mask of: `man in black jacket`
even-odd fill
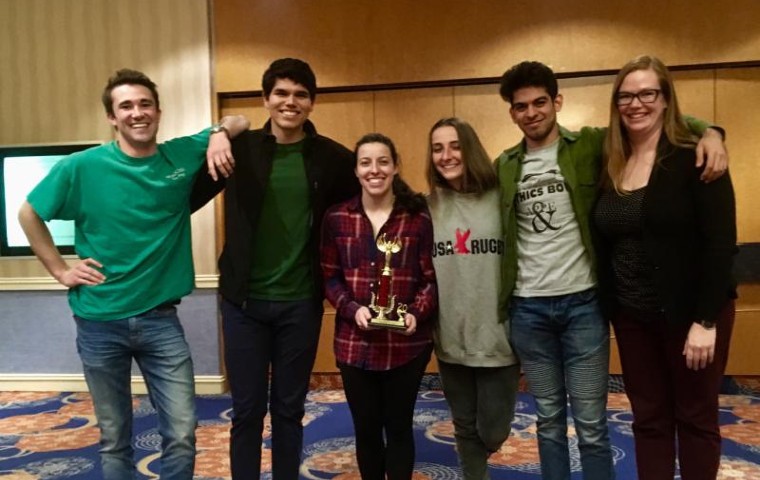
[[[322,218],[327,207],[358,194],[359,185],[354,173],[354,157],[349,150],[332,140],[318,134],[308,117],[313,108],[316,91],[316,79],[309,65],[301,60],[286,58],[274,61],[262,77],[263,101],[271,117],[262,129],[249,131],[236,138],[232,147],[236,165],[234,173],[227,178],[216,181],[207,174],[198,175],[192,201],[193,209],[198,208],[226,186],[225,207],[225,245],[219,261],[221,305],[225,346],[225,364],[233,401],[230,456],[233,479],[259,479],[263,423],[268,407],[271,415],[272,449],[272,475],[275,480],[297,480],[303,435],[304,402],[316,353],[323,310],[323,292],[319,258],[319,241]]]

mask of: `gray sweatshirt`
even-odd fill
[[[439,296],[439,321],[434,332],[435,350],[436,356],[444,362],[474,367],[497,367],[515,365],[518,361],[508,342],[508,323],[499,323],[498,300],[500,273],[500,264],[504,249],[499,210],[499,190],[494,189],[483,194],[462,194],[452,190],[438,188],[427,198],[434,226],[434,243],[433,262],[436,272]]]

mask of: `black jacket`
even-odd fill
[[[644,247],[653,269],[653,277],[663,314],[669,321],[678,323],[705,320],[715,321],[718,314],[729,298],[736,298],[736,285],[732,275],[733,257],[738,250],[736,246],[736,226],[734,193],[728,172],[719,179],[707,184],[700,180],[701,169],[695,168],[695,150],[671,145],[663,134],[658,147],[658,161],[653,168],[643,202],[642,230]],[[611,247],[596,230],[596,237],[599,248],[598,257],[600,267],[598,282],[607,313],[614,312],[614,281],[609,254]]]
[[[253,236],[258,223],[266,187],[271,172],[277,139],[271,134],[270,121],[261,129],[247,131],[232,140],[232,152],[236,162],[234,173],[228,178],[214,182],[203,168],[198,174],[191,197],[191,209],[195,211],[209,201],[226,186],[224,209],[225,244],[217,265],[220,272],[219,291],[223,297],[234,304],[240,305],[248,298],[248,282],[251,270],[251,249]],[[355,161],[352,152],[338,143],[317,133],[312,123],[307,121],[304,127],[306,134],[303,155],[311,199],[311,230],[309,243],[312,256],[312,273],[316,287],[315,298],[321,301],[323,297],[322,276],[319,264],[319,244],[321,224],[325,212],[328,207],[357,195],[360,189],[354,170]]]

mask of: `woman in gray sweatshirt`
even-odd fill
[[[488,479],[487,458],[500,448],[510,432],[520,371],[518,361],[508,342],[508,324],[498,312],[498,298],[501,260],[504,248],[499,202],[498,180],[490,160],[476,133],[468,123],[456,118],[446,118],[437,122],[430,131],[427,167],[427,177],[431,192],[428,202],[434,229],[433,264],[437,274],[439,299],[439,321],[434,333],[434,342],[444,393],[452,413],[457,450],[465,480]]]

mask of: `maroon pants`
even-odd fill
[[[631,402],[634,416],[633,427],[639,480],[670,480],[674,478],[676,451],[678,455],[682,480],[715,480],[720,463],[721,445],[718,416],[718,395],[727,360],[735,313],[734,300],[726,303],[718,318],[714,361],[704,369],[695,371],[687,368],[683,348],[691,324],[679,325],[667,325],[664,319],[644,319],[632,311],[624,310],[613,321],[622,366],[626,392]]]

